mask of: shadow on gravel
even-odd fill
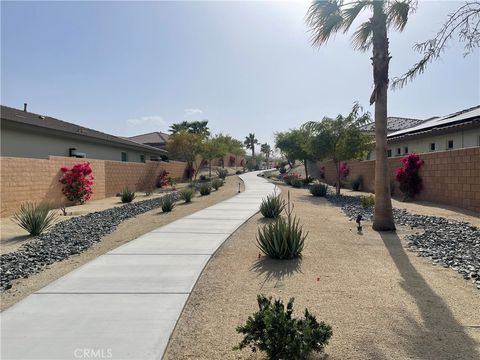
[[[464,326],[457,321],[448,306],[439,295],[434,292],[411,263],[398,235],[394,233],[379,233],[403,280],[400,285],[414,300],[423,322],[418,321],[407,314],[404,315],[405,319],[401,324],[397,324],[397,331],[404,340],[405,351],[409,353],[412,358],[419,359],[479,359],[480,355],[476,350],[477,343],[465,331]]]
[[[262,286],[267,282],[272,281],[281,281],[289,277],[298,272],[302,273],[300,269],[301,265],[302,259],[298,258],[290,260],[281,260],[271,259],[265,256],[263,256],[254,263],[250,270],[255,272],[259,275],[256,276],[264,276],[264,280]]]

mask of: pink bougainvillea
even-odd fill
[[[170,173],[165,170],[162,170],[157,179],[156,185],[158,189],[169,185],[170,183],[170,179],[169,174]]]
[[[229,157],[229,162],[230,166],[234,166],[236,161],[236,157],[232,155]]]
[[[69,201],[82,204],[89,200],[93,192],[92,188],[94,179],[89,162],[76,164],[72,168],[64,167],[61,168],[62,175],[59,181],[64,185],[62,191]]]
[[[347,163],[346,162],[342,162],[339,167],[339,171],[340,175],[342,178],[346,178],[349,174],[349,168]]]
[[[423,183],[422,179],[419,174],[420,168],[425,164],[416,153],[412,153],[408,155],[401,158],[402,166],[396,169],[396,178],[399,183],[399,188],[404,194],[406,198],[413,198],[420,193],[423,187]]]

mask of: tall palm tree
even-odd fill
[[[255,144],[259,144],[258,139],[255,138],[255,134],[253,133],[249,133],[249,134],[245,139],[244,143],[247,149],[251,149],[252,153],[252,164],[255,160]]]
[[[268,169],[269,165],[269,160],[271,152],[271,146],[267,143],[263,143],[265,144],[261,144],[261,151],[265,156],[267,167]]]
[[[373,47],[372,63],[373,67],[374,89],[370,98],[370,104],[375,103],[375,139],[376,143],[375,182],[375,193],[376,199],[373,229],[380,231],[395,230],[390,193],[390,185],[387,158],[386,122],[387,118],[387,94],[389,78],[389,63],[390,59],[389,48],[388,29],[402,31],[405,27],[410,13],[415,10],[415,2],[407,0],[358,0],[345,2],[341,0],[313,1],[308,11],[306,20],[312,34],[311,40],[313,46],[319,47],[327,42],[332,35],[342,31],[346,33],[360,13],[365,10],[371,10],[371,18],[359,25],[358,29],[353,33],[352,42],[355,49],[365,51]]]

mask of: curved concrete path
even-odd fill
[[[246,191],[232,198],[161,227],[134,240],[82,266],[19,302],[1,314],[1,356],[2,360],[19,359],[58,360],[75,359],[161,359],[170,337],[187,299],[204,267],[214,252],[236,229],[257,212],[262,198],[274,191],[274,185],[253,173],[241,175]]]

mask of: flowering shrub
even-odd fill
[[[422,180],[419,174],[419,170],[424,163],[424,161],[420,159],[418,155],[414,153],[408,155],[401,158],[401,161],[404,165],[396,170],[396,178],[399,183],[399,188],[404,194],[406,199],[415,197],[415,195],[419,194],[423,187]]]
[[[283,176],[283,180],[284,180],[286,184],[291,185],[293,184],[291,183],[301,179],[301,175],[298,173],[288,173]]]
[[[325,166],[322,166],[320,169],[320,177],[321,179],[325,179]]]
[[[236,161],[236,157],[232,155],[229,157],[229,162],[230,166],[234,166]]]
[[[346,178],[349,174],[349,168],[347,163],[346,162],[342,162],[340,165],[339,170],[340,175],[342,178]]]
[[[59,181],[64,185],[62,191],[69,201],[82,204],[89,200],[93,192],[92,189],[94,177],[92,175],[92,170],[89,162],[77,164],[70,168],[66,167],[61,167],[62,175]]]
[[[156,184],[157,188],[161,188],[169,185],[170,183],[170,179],[169,174],[170,173],[165,170],[162,170],[162,171],[158,176]]]

